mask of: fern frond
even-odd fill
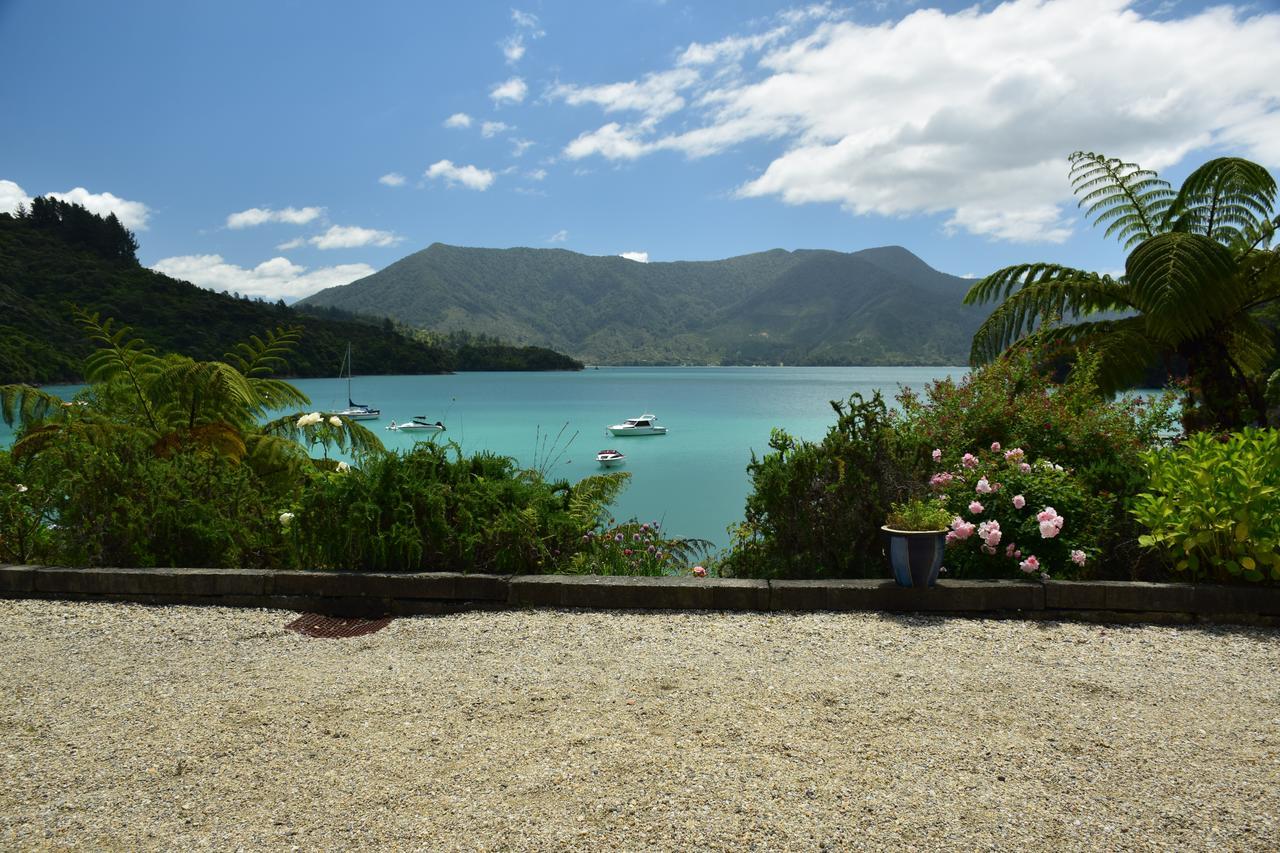
[[[1277,184],[1265,168],[1248,160],[1227,157],[1211,160],[1198,168],[1185,180],[1172,204],[1166,212],[1163,224],[1165,229],[1200,234],[1227,246],[1249,245],[1254,234],[1268,225],[1276,199]]]
[[[274,330],[267,330],[263,339],[253,334],[248,341],[237,343],[231,352],[225,355],[224,360],[235,367],[247,378],[258,378],[267,376],[279,369],[287,366],[287,358],[293,352],[301,338],[301,327],[294,326],[289,328],[279,327]]]
[[[631,476],[629,472],[611,472],[587,477],[570,487],[568,499],[568,512],[575,522],[585,529],[595,525],[602,517],[607,508],[627,486]]]
[[[56,416],[61,416],[69,404],[60,398],[33,386],[18,384],[0,385],[0,414],[5,424],[11,427],[16,424],[24,427],[34,425]]]
[[[1174,196],[1172,188],[1153,171],[1141,169],[1138,165],[1090,152],[1076,151],[1069,159],[1071,164],[1070,177],[1073,189],[1087,217],[1092,218],[1097,225],[1107,224],[1106,237],[1116,235],[1126,249],[1159,233],[1159,224]]]
[[[974,284],[964,299],[965,304],[977,304],[1003,299],[974,335],[970,358],[974,365],[992,361],[1009,346],[1050,318],[1088,315],[1104,311],[1133,309],[1127,286],[1107,276],[1052,264],[1037,263],[1018,265],[1000,270]]]
[[[1145,315],[1150,332],[1170,342],[1175,342],[1201,334],[1240,308],[1245,294],[1236,271],[1234,259],[1227,248],[1203,235],[1171,232],[1146,240],[1131,253],[1126,262],[1126,271],[1133,302]]]
[[[143,383],[160,361],[141,338],[130,337],[131,329],[127,326],[115,327],[112,318],[101,319],[97,311],[91,314],[76,306],[71,309],[77,321],[85,330],[90,341],[97,348],[85,361],[84,372],[87,383],[108,383],[117,378],[127,379],[135,394],[139,408],[154,430],[160,431],[154,415],[152,401],[148,399],[143,389]]]

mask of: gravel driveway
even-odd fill
[[[1280,850],[1280,632],[1262,630],[1136,627],[849,614],[804,615],[583,612],[489,612],[394,621],[379,633],[348,640],[311,639],[283,630],[295,614],[265,611],[0,600],[0,848],[294,849],[848,849]]]

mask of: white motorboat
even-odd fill
[[[595,457],[602,467],[607,468],[616,466],[622,464],[625,460],[626,456],[617,450],[609,449],[600,450]]]
[[[411,421],[399,424],[394,421],[385,429],[392,431],[446,431],[445,425],[440,421],[430,422],[426,416],[414,416]]]
[[[380,410],[354,401],[351,397],[352,370],[351,351],[350,342],[339,372],[339,379],[342,378],[343,368],[347,369],[346,373],[348,397],[348,408],[338,411],[324,413],[327,415],[337,415],[352,420],[380,420]]]
[[[624,423],[607,426],[606,431],[614,437],[652,435],[659,435],[666,434],[667,428],[657,424],[655,415],[646,413],[636,418],[627,419]]]

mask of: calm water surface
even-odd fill
[[[444,376],[357,376],[352,394],[356,400],[382,409],[382,421],[363,423],[376,431],[389,448],[408,448],[424,434],[385,431],[386,424],[420,415],[446,423],[446,437],[458,442],[468,454],[485,450],[515,457],[522,466],[547,466],[548,476],[576,480],[601,470],[593,454],[609,446],[626,453],[627,461],[620,469],[632,473],[631,483],[616,504],[616,517],[662,521],[670,533],[708,539],[723,547],[728,541],[725,528],[741,518],[749,485],[746,470],[752,452],[765,453],[772,427],[780,427],[799,437],[818,440],[835,420],[828,401],[881,390],[890,398],[900,386],[920,388],[933,379],[964,375],[965,367],[719,368],[609,368],[570,373],[467,373]],[[650,411],[670,430],[665,436],[615,438],[605,435],[604,426]],[[346,381],[311,379],[294,382],[320,410],[345,407]]]

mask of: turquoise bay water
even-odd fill
[[[593,455],[602,448],[616,448],[628,456],[620,470],[631,472],[631,483],[615,505],[617,519],[660,520],[671,534],[709,539],[720,546],[727,545],[726,527],[741,518],[749,485],[746,470],[752,451],[766,453],[771,427],[779,426],[800,437],[818,440],[836,419],[828,401],[880,389],[890,398],[901,385],[920,388],[935,378],[964,375],[968,368],[908,367],[785,368],[602,368],[573,373],[468,373],[443,376],[356,377],[353,398],[382,409],[382,421],[364,423],[377,430],[389,448],[408,448],[424,434],[389,432],[382,427],[420,414],[447,424],[446,437],[458,442],[467,453],[485,450],[515,457],[524,466],[540,466],[553,457],[547,476],[575,481],[601,470]],[[606,435],[603,427],[650,411],[670,430],[665,436],[614,438]],[[345,384],[332,380],[303,380],[296,383],[321,408],[339,407],[345,403]],[[538,449],[539,435],[547,438],[548,449],[563,426],[564,431],[554,452]]]
[[[829,401],[881,389],[890,399],[901,385],[920,389],[929,381],[949,375],[959,379],[967,367],[780,367],[602,368],[573,373],[466,373],[442,376],[356,376],[353,398],[383,410],[381,421],[364,421],[391,449],[408,448],[425,434],[389,432],[383,427],[421,414],[447,424],[443,436],[458,442],[467,454],[485,450],[515,457],[523,467],[548,465],[547,476],[575,481],[601,470],[593,455],[602,448],[614,447],[628,456],[621,469],[632,474],[630,485],[615,505],[617,519],[660,520],[671,534],[709,539],[719,546],[727,545],[726,527],[741,518],[749,485],[746,470],[752,451],[766,453],[771,427],[782,427],[797,437],[817,440],[835,420]],[[343,408],[346,401],[346,382],[332,379],[296,380],[317,409]],[[670,429],[665,436],[614,438],[605,434],[604,426],[649,412]],[[547,438],[544,449],[539,447],[539,434]],[[49,391],[74,393],[71,387]],[[558,445],[552,443],[564,426]]]

